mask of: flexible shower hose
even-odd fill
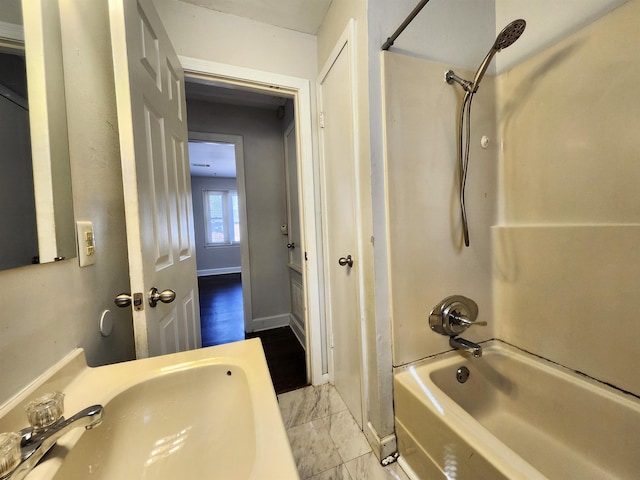
[[[470,123],[471,109],[471,105],[473,97],[473,92],[466,91],[460,111],[458,156],[459,174],[460,198],[459,196],[460,203],[462,224],[465,246],[469,247],[469,232],[466,212],[465,197],[465,192],[469,157],[471,121]]]

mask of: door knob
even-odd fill
[[[158,301],[164,303],[170,303],[174,301],[176,297],[176,292],[170,289],[163,290],[161,293],[156,287],[152,287],[149,292],[148,302],[151,307],[155,307],[157,305]]]
[[[288,249],[295,249],[295,244],[293,241],[292,243],[288,243],[287,246]]]
[[[131,305],[132,299],[131,295],[130,295],[126,293],[122,293],[118,295],[117,295],[114,301],[115,305],[121,308],[123,308],[127,307]]]
[[[143,310],[143,298],[142,293],[135,293],[131,295],[127,293],[122,293],[117,295],[114,301],[115,305],[121,308],[125,308],[130,306],[133,302],[134,310],[138,311]]]
[[[353,260],[350,254],[346,257],[341,257],[338,261],[339,265],[342,266],[347,266],[352,267],[353,265]]]

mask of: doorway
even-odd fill
[[[192,182],[199,279],[203,346],[212,345],[256,337],[261,338],[276,391],[282,393],[308,384],[306,357],[304,340],[290,328],[296,324],[288,278],[289,239],[283,138],[285,116],[293,117],[293,103],[291,99],[234,89],[187,77],[186,89],[190,160],[192,167]],[[234,168],[227,168],[229,155]]]

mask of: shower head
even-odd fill
[[[502,30],[498,35],[494,43],[493,48],[499,51],[510,46],[512,44],[521,36],[524,31],[526,26],[526,22],[522,18],[517,20],[513,21]]]
[[[488,53],[478,69],[471,85],[470,90],[474,93],[476,92],[483,77],[494,55],[501,50],[510,46],[521,36],[525,29],[526,25],[526,21],[522,19],[517,19],[508,24],[498,35],[491,49]]]

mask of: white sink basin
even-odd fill
[[[40,465],[27,476],[27,480],[48,479],[166,479],[187,478],[256,479],[299,479],[288,442],[260,343],[257,339],[231,344],[96,368],[85,367],[64,389],[66,417],[89,405],[101,403],[104,407],[104,419],[101,425],[91,430],[76,430],[63,437]]]

